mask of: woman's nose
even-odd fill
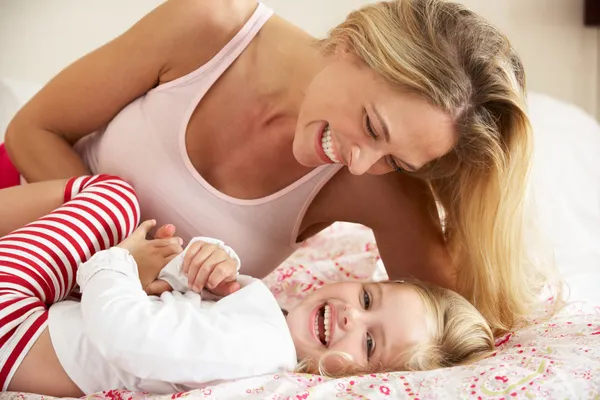
[[[348,167],[350,172],[354,175],[362,175],[365,173],[378,161],[379,157],[376,152],[365,149],[358,146],[352,146],[350,154],[350,159],[348,163]]]

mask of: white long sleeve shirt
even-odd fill
[[[146,295],[140,283],[136,263],[125,249],[113,248],[99,253],[79,267],[77,280],[83,294],[81,303],[66,301],[54,305],[50,308],[49,323],[50,336],[57,355],[66,372],[78,387],[87,394],[110,389],[124,389],[162,394],[189,390],[224,381],[294,369],[297,361],[294,345],[284,317],[274,297],[260,280],[244,276],[238,278],[242,288],[235,293],[216,301],[208,301],[194,292],[165,292],[159,297]],[[165,267],[160,277],[168,281],[175,289],[187,290],[187,280],[180,272],[184,255],[180,255]]]

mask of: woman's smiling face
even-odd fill
[[[424,99],[412,94],[402,92],[388,85],[363,63],[346,56],[333,59],[315,78],[307,89],[298,119],[293,148],[296,159],[303,165],[313,167],[329,163],[341,163],[347,166],[353,174],[382,174],[396,170],[414,171],[451,150],[457,140],[451,116],[433,107]]]

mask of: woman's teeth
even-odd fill
[[[323,150],[326,155],[332,162],[337,163],[342,163],[337,157],[334,151],[333,146],[333,142],[331,136],[331,131],[330,126],[331,125],[327,124],[322,137],[322,146]]]
[[[325,346],[329,345],[331,337],[331,308],[329,304],[325,304],[319,311],[315,317],[315,321],[314,325],[315,333],[317,337]]]

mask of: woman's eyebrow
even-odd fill
[[[390,136],[388,127],[386,122],[384,118],[383,119],[377,108],[375,105],[371,105],[376,118],[377,119],[379,124],[382,128],[385,141],[388,143],[390,142]]]
[[[386,143],[390,143],[390,135],[388,126],[385,120],[381,115],[375,105],[372,105],[373,112],[380,126],[382,127],[384,139],[385,139]],[[417,168],[413,165],[407,162],[396,157],[394,157],[399,164],[403,164],[403,168],[409,172],[416,172]]]

